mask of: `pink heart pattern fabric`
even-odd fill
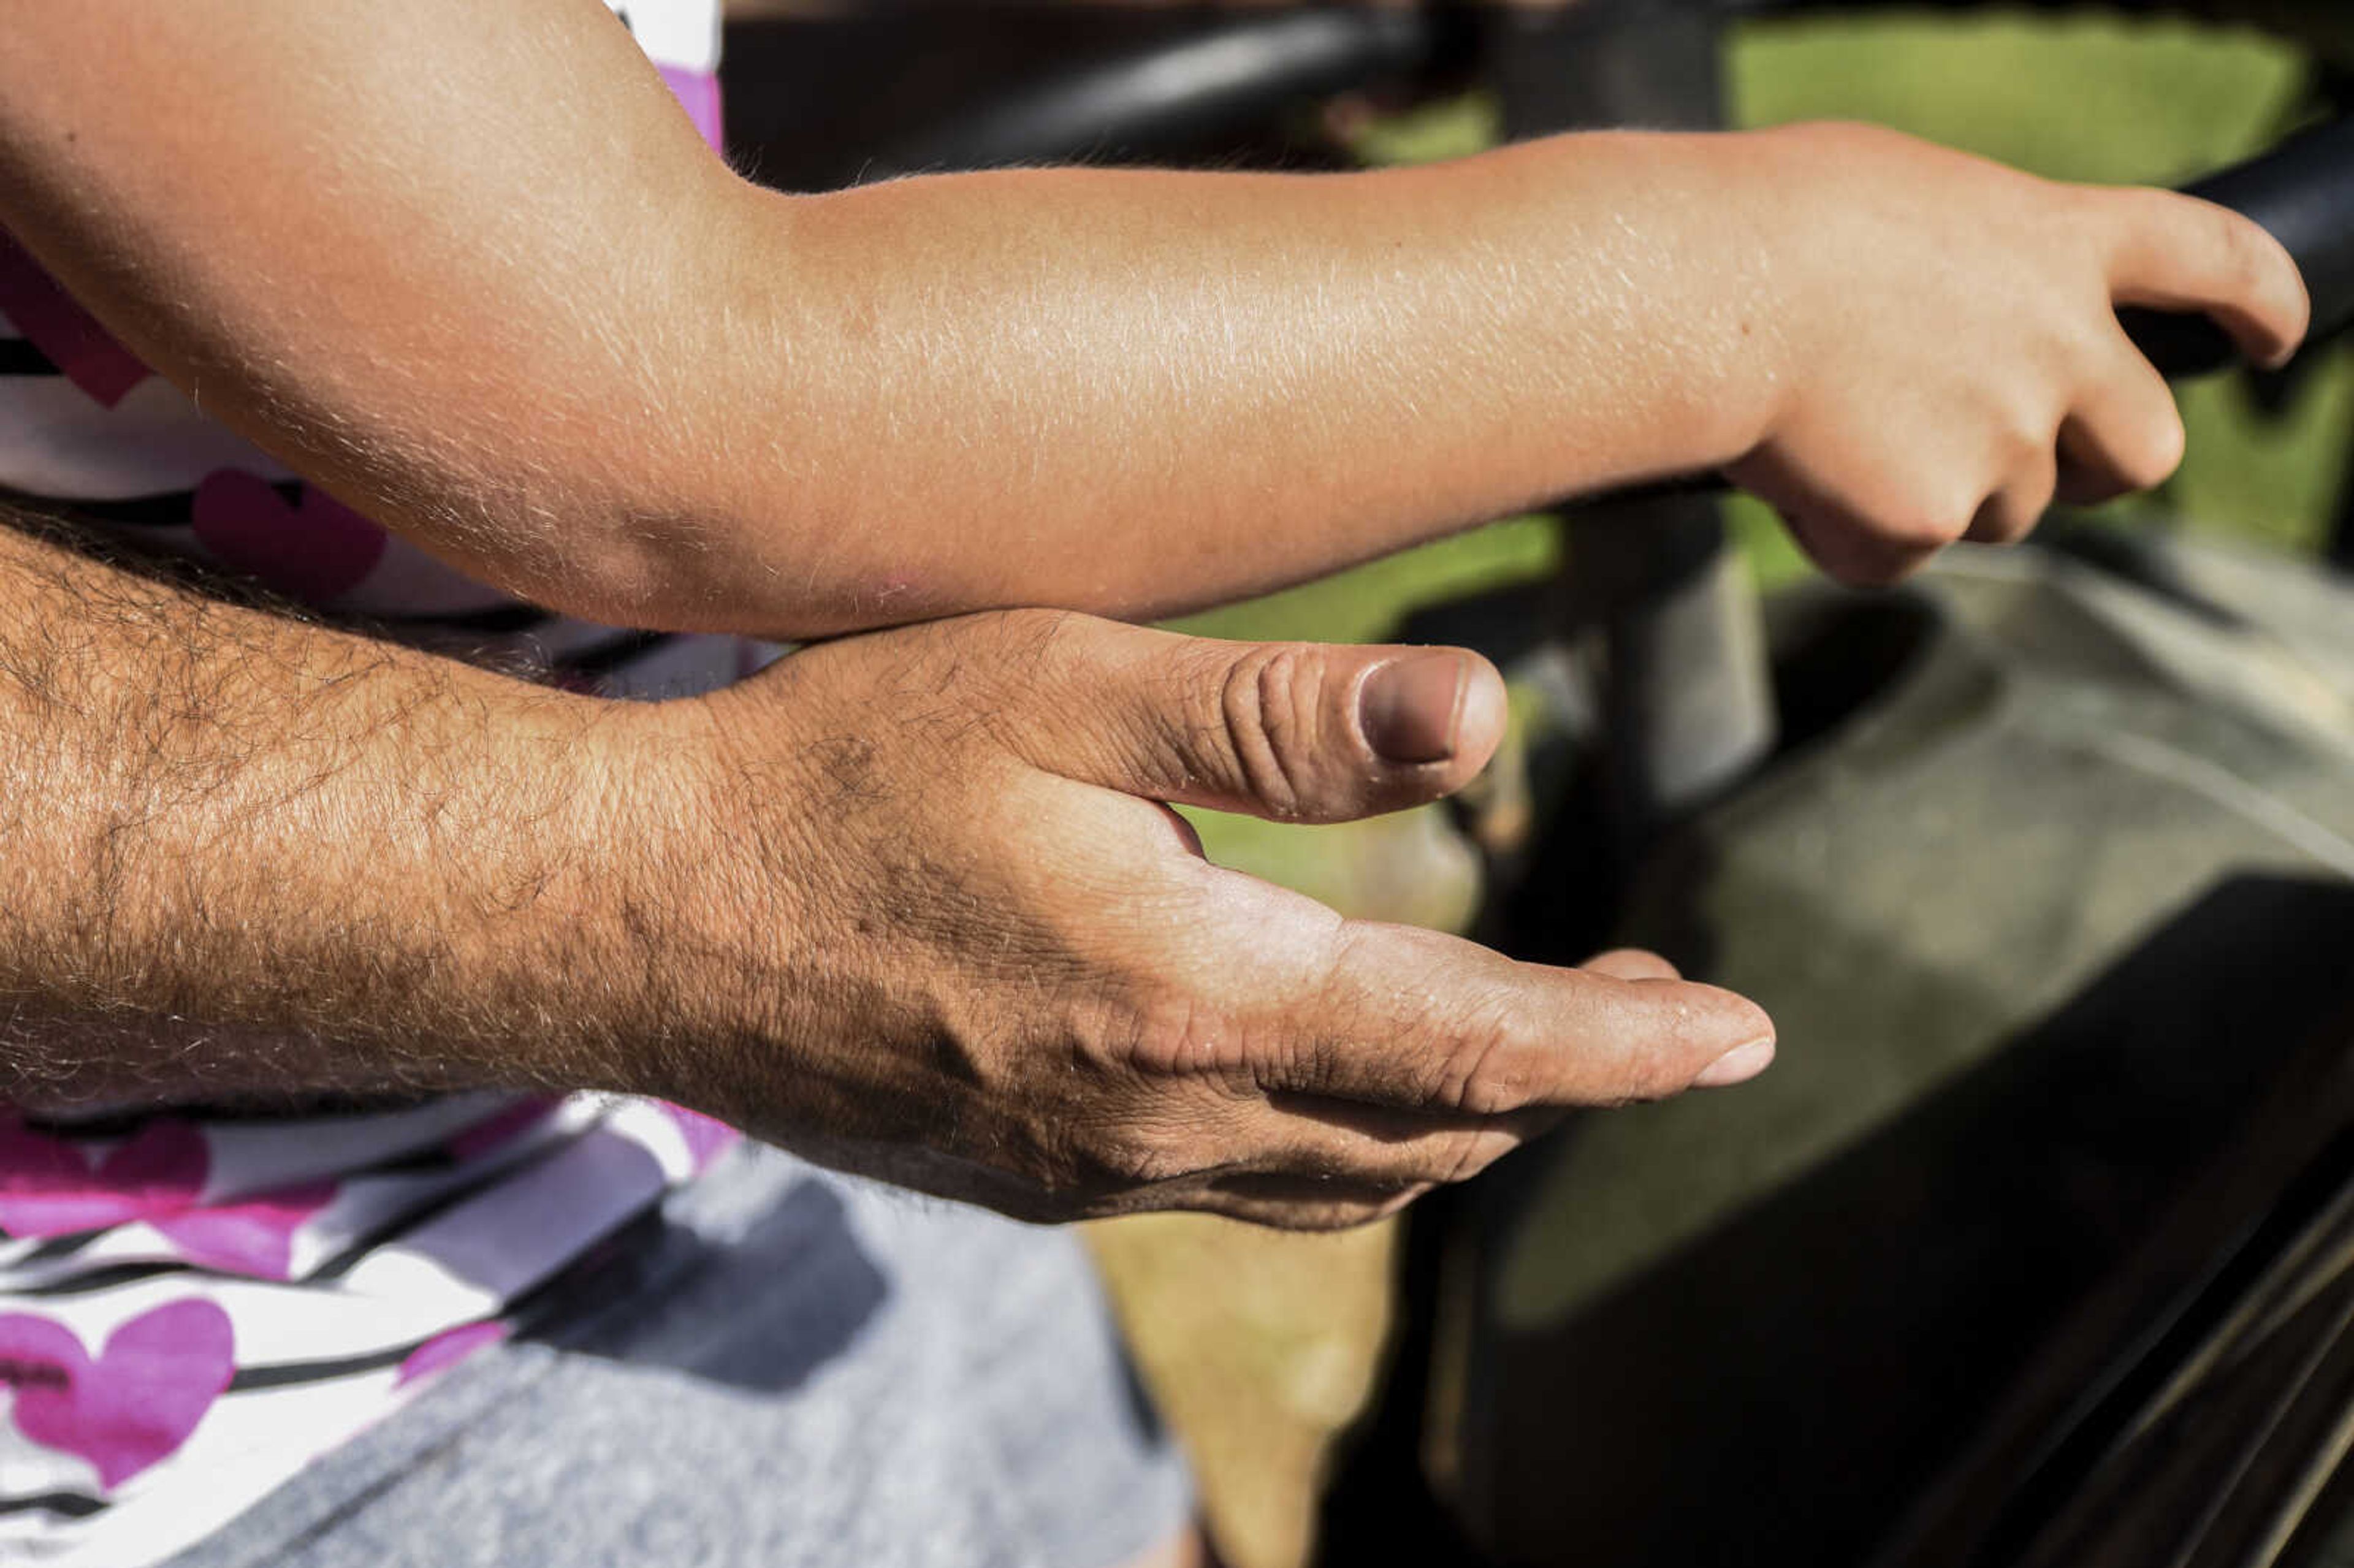
[[[695,1171],[699,1172],[722,1152],[741,1139],[742,1134],[724,1122],[671,1102],[659,1102],[663,1111],[672,1119],[686,1146]]]
[[[711,71],[658,63],[657,70],[706,143],[717,151],[724,151],[721,91],[718,78]]]
[[[147,1122],[133,1137],[100,1159],[94,1171],[80,1147],[69,1141],[31,1130],[18,1118],[0,1119],[0,1227],[15,1237],[48,1237],[71,1234],[185,1212],[197,1202],[209,1170],[209,1153],[201,1132],[186,1121],[168,1118]]]
[[[213,1302],[193,1298],[161,1305],[119,1326],[94,1360],[70,1329],[52,1319],[27,1313],[0,1314],[0,1380],[13,1391],[12,1418],[22,1435],[36,1444],[84,1458],[95,1468],[103,1486],[111,1490],[180,1449],[235,1375],[234,1334],[228,1314]]]
[[[192,499],[191,519],[196,537],[220,563],[290,596],[313,603],[334,599],[356,588],[382,559],[388,543],[380,526],[313,486],[302,486],[299,503],[290,503],[270,482],[243,470],[220,470],[207,475],[198,485]]]
[[[0,232],[0,313],[81,392],[104,408],[111,408],[154,373],[66,292],[8,236]]]
[[[323,1180],[262,1194],[234,1203],[192,1208],[179,1213],[151,1219],[149,1224],[175,1245],[186,1261],[202,1267],[253,1277],[283,1280],[290,1277],[295,1236],[301,1226],[329,1206],[340,1189],[334,1181]]]
[[[75,1143],[30,1130],[18,1118],[0,1121],[0,1229],[16,1237],[40,1238],[80,1234],[130,1223],[144,1223],[164,1236],[190,1264],[244,1276],[283,1280],[290,1271],[294,1236],[300,1226],[332,1202],[338,1189],[334,1181],[318,1181],[218,1205],[200,1202],[211,1160],[203,1134],[188,1122],[168,1118],[150,1122],[128,1140],[100,1159],[94,1171]]]
[[[402,1387],[454,1366],[482,1350],[504,1341],[512,1333],[511,1326],[504,1319],[493,1318],[460,1326],[428,1340],[404,1359],[398,1369],[396,1386]]]

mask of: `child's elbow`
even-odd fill
[[[830,580],[825,574],[788,571],[768,551],[716,542],[707,530],[686,524],[651,524],[640,522],[565,552],[562,560],[539,562],[525,568],[513,590],[555,611],[604,624],[649,631],[730,634],[791,641],[865,630],[924,616],[892,613],[889,592],[864,592]]]

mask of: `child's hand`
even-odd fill
[[[2083,504],[2161,483],[2179,464],[2185,434],[2168,387],[2117,325],[2116,305],[2211,313],[2255,362],[2275,364],[2292,353],[2306,331],[2310,305],[2294,261],[2262,228],[2221,207],[2167,192],[2056,185],[1884,131],[1820,124],[1725,139],[1738,188],[1738,244],[1763,246],[1773,388],[1762,439],[1729,472],[1734,482],[1776,506],[1816,562],[1844,581],[1888,582],[1960,537],[2007,542],[2026,534],[2055,498]]]

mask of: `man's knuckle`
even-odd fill
[[[1437,1107],[1473,1116],[1493,1116],[1522,1108],[1529,1103],[1532,1087],[1526,1077],[1527,1054],[1518,1027],[1507,1018],[1490,1016],[1459,1032],[1455,1044],[1443,1060],[1443,1068],[1431,1098]]]
[[[1108,1038],[1101,1053],[1121,1058],[1144,1080],[1205,1079],[1221,1082],[1232,1076],[1244,1062],[1241,1035],[1222,1012],[1186,991],[1172,990],[1129,1005],[1103,1032]]]
[[[1220,705],[1227,747],[1241,772],[1241,780],[1258,802],[1278,817],[1299,815],[1306,801],[1306,785],[1299,769],[1312,751],[1315,719],[1320,709],[1322,663],[1299,644],[1274,644],[1251,651],[1231,664],[1222,687]]]
[[[1096,1182],[1118,1191],[1165,1185],[1193,1173],[1201,1163],[1191,1151],[1191,1139],[1149,1125],[1128,1125],[1113,1129],[1095,1149],[1092,1175]]]
[[[1209,1127],[1206,1118],[1165,1095],[1117,1086],[1083,1091],[1060,1106],[1037,1107],[1030,1140],[1034,1150],[1022,1163],[1034,1170],[1042,1186],[1066,1206],[1092,1207],[1184,1178],[1204,1162],[1199,1156]]]

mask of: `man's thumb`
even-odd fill
[[[1290,821],[1338,821],[1419,804],[1457,790],[1480,769],[1503,736],[1507,715],[1502,678],[1484,658],[1458,649],[1220,641],[1068,616],[1044,642],[1032,692],[1041,705],[1014,727],[1031,761],[1044,770],[1143,797]]]

